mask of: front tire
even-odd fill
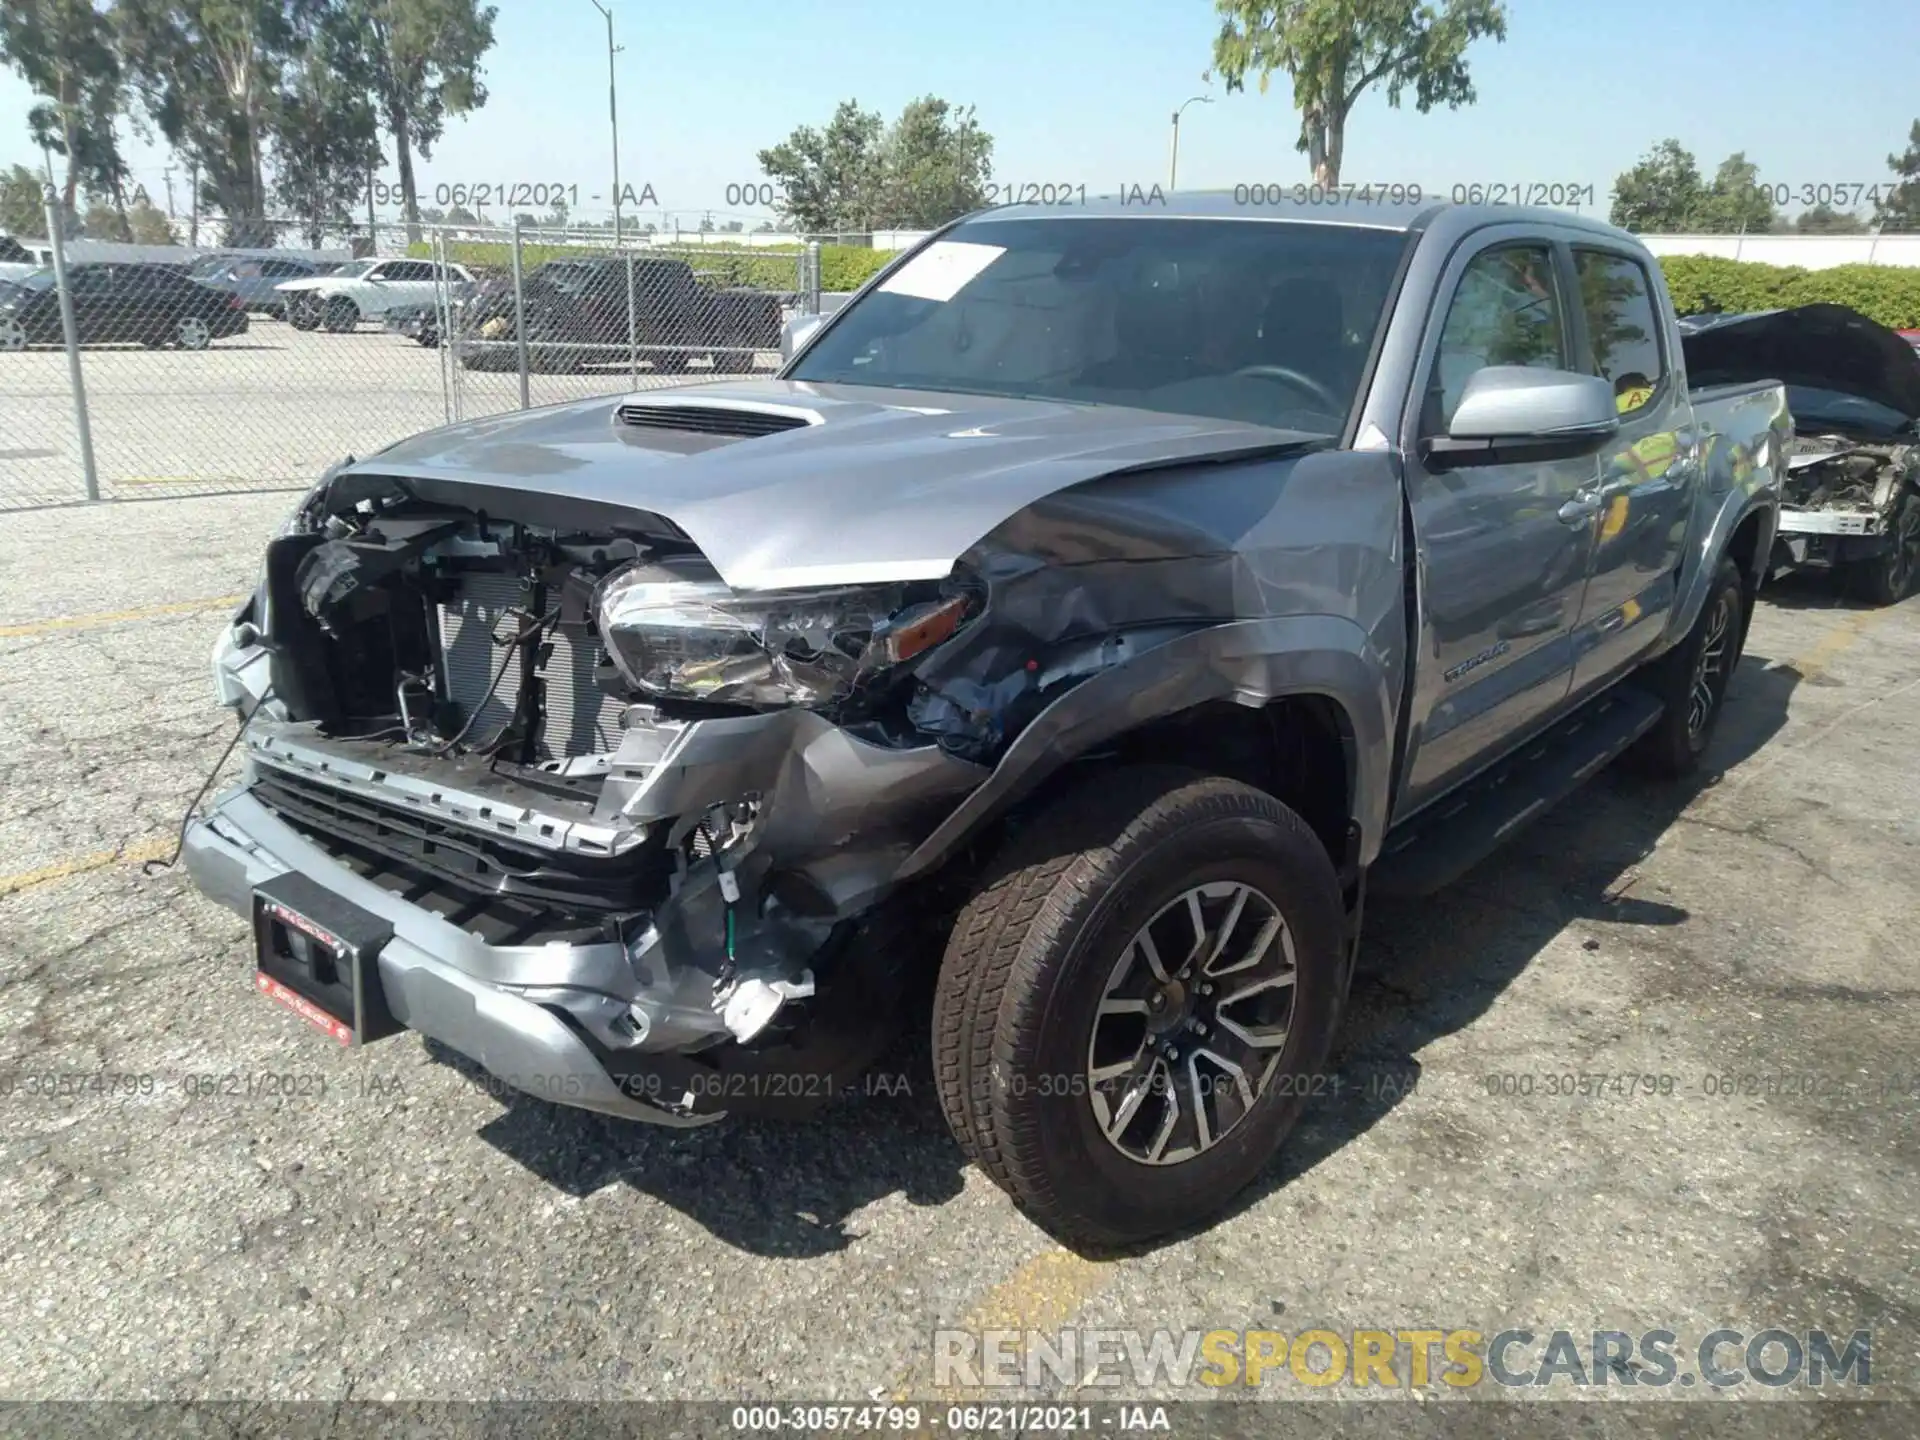
[[[1896,506],[1890,528],[1888,549],[1881,555],[1848,565],[1843,573],[1843,582],[1854,597],[1880,607],[1898,604],[1912,593],[1916,578],[1920,573],[1920,496],[1908,491]]]
[[[355,330],[360,318],[359,308],[350,298],[336,296],[325,303],[323,318],[326,328],[331,332],[342,333]]]
[[[942,1108],[963,1149],[1041,1225],[1062,1240],[1101,1247],[1139,1242],[1192,1225],[1220,1211],[1264,1169],[1315,1091],[1345,1001],[1344,922],[1340,886],[1324,848],[1300,818],[1276,799],[1241,783],[1168,766],[1101,773],[1057,801],[1018,836],[954,925],[935,992],[934,1060]]]

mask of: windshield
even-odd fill
[[[15,279],[11,283],[25,290],[38,291],[50,289],[55,285],[56,273],[50,266]]]
[[[1827,428],[1889,438],[1911,435],[1911,423],[1908,417],[1891,408],[1860,396],[1814,387],[1787,385],[1788,408],[1798,432],[1805,434]]]
[[[1352,405],[1406,238],[1401,232],[1329,224],[1151,218],[1050,217],[1045,219],[967,222],[925,248],[842,313],[786,374],[800,380],[1113,404],[1336,434]]]
[[[189,265],[185,272],[189,277],[199,279],[210,277],[219,273],[232,263],[232,258],[227,256],[211,256],[200,258]]]
[[[364,275],[377,261],[369,259],[349,262],[330,272],[331,278],[350,278]]]

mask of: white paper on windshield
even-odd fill
[[[1005,251],[1005,247],[958,241],[937,241],[916,255],[880,286],[881,291],[943,302],[948,301]]]

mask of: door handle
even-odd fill
[[[1601,496],[1596,492],[1582,492],[1565,502],[1557,511],[1558,519],[1569,525],[1581,525],[1592,519],[1601,509]]]

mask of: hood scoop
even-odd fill
[[[736,439],[760,437],[821,423],[821,417],[810,411],[793,408],[731,404],[674,402],[665,403],[636,400],[623,403],[615,410],[615,421],[621,426]]]

